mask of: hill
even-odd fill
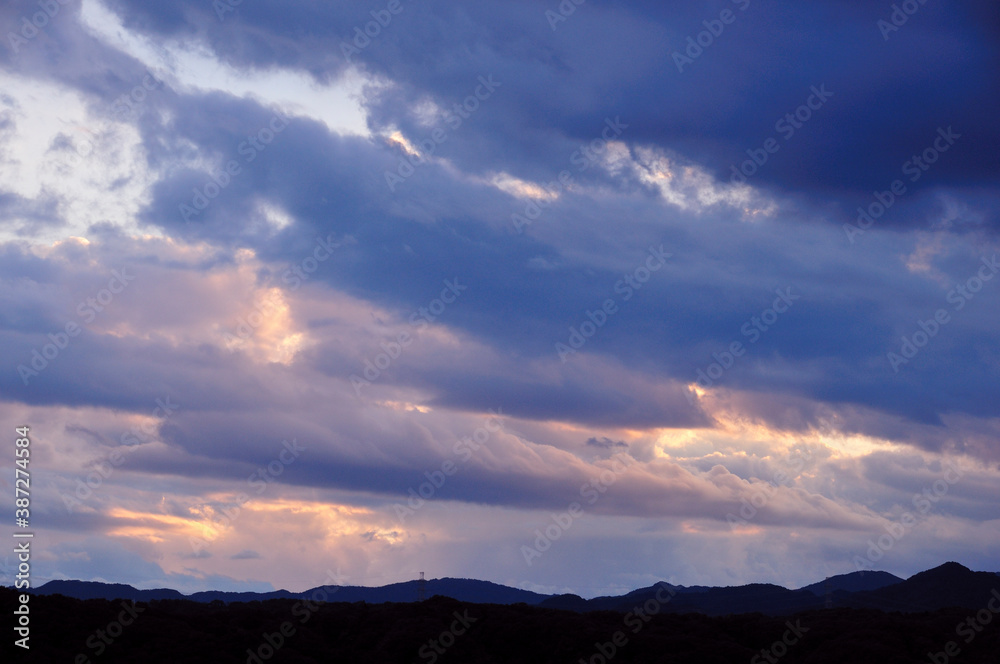
[[[990,572],[974,572],[956,562],[948,562],[936,568],[919,573],[904,581],[872,591],[852,593],[835,593],[837,605],[860,608],[874,608],[886,611],[896,611],[913,612],[935,610],[950,607],[981,608],[986,607],[994,592],[1000,590],[1000,576]]]
[[[142,590],[125,584],[80,581],[74,580],[52,580],[32,591],[44,595],[58,594],[83,600],[92,599],[126,599],[138,601],[147,601],[165,599],[187,599],[184,595],[175,590],[166,588]]]
[[[828,585],[831,592],[839,590],[850,592],[871,591],[903,581],[901,578],[887,572],[886,571],[859,571],[851,573],[833,576],[826,580],[811,584],[800,589],[809,591],[818,596],[824,596]]]
[[[658,602],[665,613],[699,613],[711,616],[748,613],[781,616],[825,607],[826,582],[819,582],[794,590],[771,584],[752,584],[728,587],[682,586],[662,582],[618,596],[597,597],[589,600],[573,594],[546,595],[476,579],[440,578],[425,581],[425,596],[437,595],[468,603],[507,605],[519,604],[579,612],[608,611],[625,613],[647,602]],[[877,609],[883,611],[928,611],[952,607],[979,609],[986,605],[994,589],[1000,588],[1000,577],[993,573],[972,571],[957,563],[948,563],[915,575],[905,581],[885,572],[858,572],[831,577],[829,581],[834,606]],[[317,587],[301,593],[279,590],[267,593],[206,591],[186,596],[172,589],[139,590],[129,585],[60,580],[49,582],[31,592],[41,595],[61,595],[78,599],[126,599],[140,601],[183,599],[205,603],[219,601],[226,603],[289,599],[328,598],[330,602],[402,603],[418,601],[419,581],[409,581],[378,587],[351,586]]]
[[[299,593],[281,590],[266,593],[242,592],[205,591],[186,596],[175,590],[169,589],[140,590],[130,585],[69,580],[52,580],[30,592],[42,595],[62,595],[82,600],[93,599],[150,601],[164,599],[184,599],[206,603],[221,601],[225,603],[259,601],[274,599],[308,599],[324,587],[318,587]],[[485,581],[470,579],[443,578],[426,581],[426,596],[441,595],[461,601],[480,603],[509,604],[521,603],[538,605],[549,596]],[[325,589],[323,596],[329,595],[331,601],[380,603],[387,602],[412,602],[418,599],[418,581],[408,581],[379,587],[337,586]]]

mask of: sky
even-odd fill
[[[762,581],[795,587],[863,568],[905,576],[953,560],[975,569],[1000,571],[1000,263],[1000,123],[1000,7],[995,3],[714,0],[696,3],[484,0],[480,2],[234,0],[12,0],[0,6],[0,419],[5,443],[0,481],[13,509],[16,427],[30,427],[32,585],[65,578],[198,590],[303,590],[330,582],[375,586],[418,578],[472,577],[545,593],[614,594],[656,582],[726,586]],[[15,561],[7,557],[0,582],[12,584]]]

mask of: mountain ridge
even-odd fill
[[[309,599],[328,602],[407,603],[418,601],[422,582],[425,597],[440,596],[471,603],[508,605],[519,604],[579,612],[602,611],[627,612],[638,606],[656,602],[657,609],[672,613],[700,613],[712,616],[753,613],[777,616],[824,608],[828,601],[835,607],[872,608],[884,611],[918,612],[950,607],[982,608],[994,593],[1000,598],[1000,575],[992,572],[975,572],[955,562],[949,562],[904,579],[882,571],[860,571],[840,575],[793,590],[775,584],[761,583],[717,587],[701,586],[688,587],[661,582],[617,596],[600,596],[588,600],[573,594],[546,595],[482,580],[446,577],[424,581],[405,581],[377,587],[355,586],[321,586],[297,593],[282,589],[264,593],[220,591],[202,591],[186,595],[168,588],[142,590],[126,584],[54,579],[28,592],[43,595],[62,595],[78,599],[123,599],[139,601],[172,600],[182,599],[204,603],[219,601],[223,603],[265,601],[273,599]]]

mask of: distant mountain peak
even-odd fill
[[[919,573],[909,578],[912,579],[932,579],[958,577],[962,577],[971,574],[976,574],[972,570],[959,563],[953,561],[949,561],[939,566]]]
[[[137,600],[166,599],[185,599],[184,595],[175,590],[165,588],[141,590],[127,584],[65,579],[54,579],[35,589],[40,594],[57,594],[80,599],[110,599],[117,598]]]
[[[581,612],[600,610],[627,611],[655,599],[668,612],[691,612],[720,615],[756,612],[771,615],[789,615],[798,611],[821,609],[829,600],[837,607],[875,608],[886,611],[916,611],[957,606],[973,608],[983,606],[997,582],[995,573],[973,571],[957,562],[950,561],[932,569],[914,575],[905,581],[885,571],[859,571],[838,575],[796,590],[769,583],[752,583],[740,586],[714,587],[699,586],[685,587],[661,581],[649,587],[637,589],[620,596],[603,596],[587,600],[575,594],[544,595],[483,580],[447,577],[425,580],[426,596],[449,597],[452,601],[502,605],[525,604]],[[321,589],[329,602],[410,603],[418,601],[417,581],[411,580],[379,587],[345,586],[315,588],[301,593],[280,590],[263,593],[247,592],[202,591],[186,596],[173,589],[141,590],[125,584],[69,580],[53,580],[32,591],[42,595],[58,594],[79,599],[127,599],[145,601],[184,599],[206,603],[219,600],[225,603],[251,602],[310,597]]]
[[[818,596],[824,596],[828,590],[833,593],[840,590],[850,592],[869,591],[876,590],[891,585],[902,582],[903,579],[885,571],[867,570],[836,575],[801,588]]]

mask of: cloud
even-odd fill
[[[348,60],[343,46],[371,19],[370,9],[296,2],[248,2],[220,15],[208,3],[85,2],[67,5],[28,43],[0,48],[0,345],[0,421],[38,428],[37,458],[52,474],[52,493],[38,500],[59,546],[46,573],[106,578],[100,553],[123,541],[122,575],[199,589],[212,582],[243,589],[262,582],[224,578],[226,560],[240,560],[252,579],[268,579],[297,531],[305,543],[279,583],[306,586],[323,557],[342,561],[358,579],[400,580],[419,557],[505,581],[579,587],[627,548],[639,573],[612,581],[630,587],[655,579],[666,551],[684,580],[717,583],[780,578],[790,561],[817,560],[800,581],[844,564],[953,462],[966,472],[899,551],[901,570],[926,562],[923,546],[950,558],[995,530],[998,412],[994,257],[997,252],[996,123],[996,7],[979,2],[948,9],[927,5],[886,41],[876,27],[884,9],[832,2],[790,7],[768,0],[666,9],[657,3],[584,4],[555,31],[533,2],[484,2],[468,7],[410,3]],[[517,544],[596,482],[605,488],[569,539],[596,555],[573,563],[573,545],[545,560],[546,577],[523,569]],[[725,7],[739,17],[680,72],[673,54]],[[435,495],[403,524],[395,512],[429,481]],[[16,26],[37,5],[19,1],[0,8],[0,25]],[[504,423],[466,459],[467,445],[497,411]],[[612,487],[600,483],[620,455],[632,461]],[[727,519],[750,503],[755,514],[736,530]],[[186,540],[197,535],[212,541],[195,552]]]
[[[244,550],[229,557],[232,560],[239,560],[260,559],[261,555],[257,552],[252,550]]]
[[[597,438],[593,437],[587,439],[586,444],[604,449],[609,449],[618,447],[623,448],[627,448],[628,444],[623,441],[613,441],[606,437]]]

